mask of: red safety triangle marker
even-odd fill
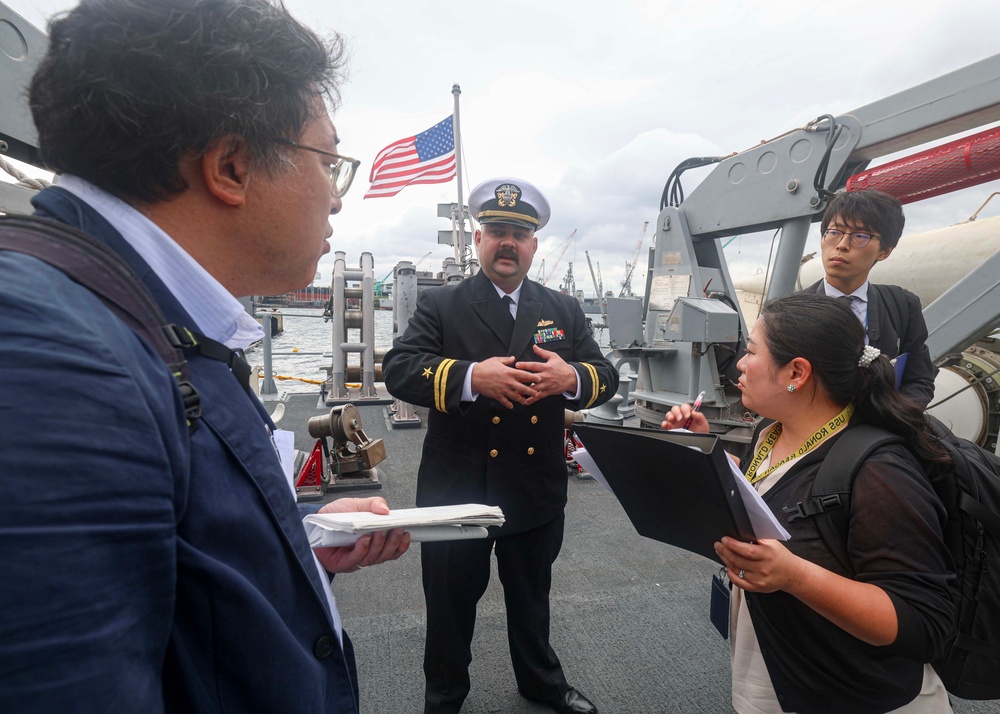
[[[323,458],[322,440],[317,440],[315,445],[299,474],[296,484],[296,488],[312,486],[320,487],[322,482]]]

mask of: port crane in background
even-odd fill
[[[384,287],[391,279],[395,270],[395,267],[381,279],[374,282],[374,296],[376,299],[386,297],[388,296]],[[429,251],[414,263],[414,270],[427,259],[434,251]]]
[[[573,262],[570,260],[567,271],[563,278],[560,288],[560,292],[576,297],[575,279],[573,273]]]
[[[641,229],[639,237],[630,262],[626,262],[625,276],[621,284],[622,287],[618,297],[633,297],[631,285],[631,280],[635,269],[648,227],[649,221],[645,221]]]
[[[553,263],[549,272],[543,276],[541,280],[535,279],[543,285],[547,284],[554,274],[558,266],[561,259],[565,253],[577,232],[575,228],[572,233],[553,249],[546,258],[552,255],[552,253],[558,250],[558,255]],[[543,258],[543,267],[545,260]]]
[[[606,299],[604,295],[602,278],[600,276],[600,267],[598,262],[596,277],[593,265],[589,255],[589,251],[585,251],[585,255],[589,266],[594,286],[597,301],[600,308],[600,313],[602,317],[602,323],[606,325]]]

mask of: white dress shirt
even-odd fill
[[[824,277],[824,287],[826,295],[834,298],[845,297],[850,298],[851,309],[860,320],[865,330],[864,341],[865,345],[869,345],[868,328],[868,295],[869,281],[866,280],[860,287],[850,294],[846,294],[828,283]]]
[[[263,337],[263,329],[257,321],[245,311],[241,303],[164,231],[144,215],[126,203],[79,177],[63,175],[57,185],[78,197],[92,207],[108,221],[143,259],[196,323],[193,327],[206,336],[224,344],[232,349],[244,349]]]
[[[473,392],[471,383],[473,368],[479,363],[474,361],[466,372],[463,384],[463,392],[461,397],[461,401],[471,402],[476,400],[479,396],[479,392]],[[500,288],[495,283],[493,286],[500,297],[508,296],[512,299],[509,308],[512,316],[516,321],[517,308],[519,301],[519,297],[523,284],[523,280],[512,293],[507,293]],[[568,392],[564,392],[564,396],[568,399],[575,400],[580,398],[581,386],[579,373],[574,370],[576,378],[576,388],[575,393]]]

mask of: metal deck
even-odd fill
[[[603,714],[731,712],[729,647],[708,620],[710,582],[716,566],[709,560],[637,535],[617,499],[594,481],[570,478],[564,546],[554,567],[551,597],[551,642],[562,662],[568,681],[594,702]],[[425,614],[417,543],[398,561],[336,578],[333,587],[343,622],[357,649],[362,714],[411,714],[422,711],[424,683],[422,665]],[[508,653],[502,588],[495,574],[479,606],[471,669],[472,688],[462,714],[542,714],[552,710],[521,698],[517,691]],[[425,429],[388,429],[384,406],[354,404],[360,409],[364,430],[370,438],[384,438],[388,459],[378,466],[383,487],[380,491],[337,492],[333,497],[383,495],[391,507],[414,507],[417,467]],[[296,431],[298,449],[308,450],[313,443],[304,429],[309,417],[328,412],[313,395],[289,395],[281,427]],[[1000,713],[1000,702],[955,702],[956,714]],[[426,409],[416,410],[426,424]]]

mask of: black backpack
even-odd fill
[[[131,268],[117,253],[87,234],[54,220],[30,216],[0,216],[0,249],[23,253],[43,261],[64,272],[69,278],[91,291],[118,317],[156,351],[171,370],[183,398],[189,432],[194,433],[201,415],[200,398],[191,382],[188,364],[181,348],[198,345],[197,334],[167,322],[155,300]]]
[[[936,467],[927,473],[947,513],[944,540],[954,559],[958,577],[952,592],[956,608],[955,633],[942,658],[932,663],[950,693],[965,699],[1000,699],[1000,457],[967,440],[956,436],[941,422],[928,414],[934,432],[953,461],[953,466]],[[851,570],[846,547],[852,485],[861,464],[876,448],[889,443],[902,443],[901,437],[868,424],[850,428],[832,445],[815,479],[809,501],[785,509],[791,521],[799,517],[816,517],[816,525],[824,541],[841,563]]]

